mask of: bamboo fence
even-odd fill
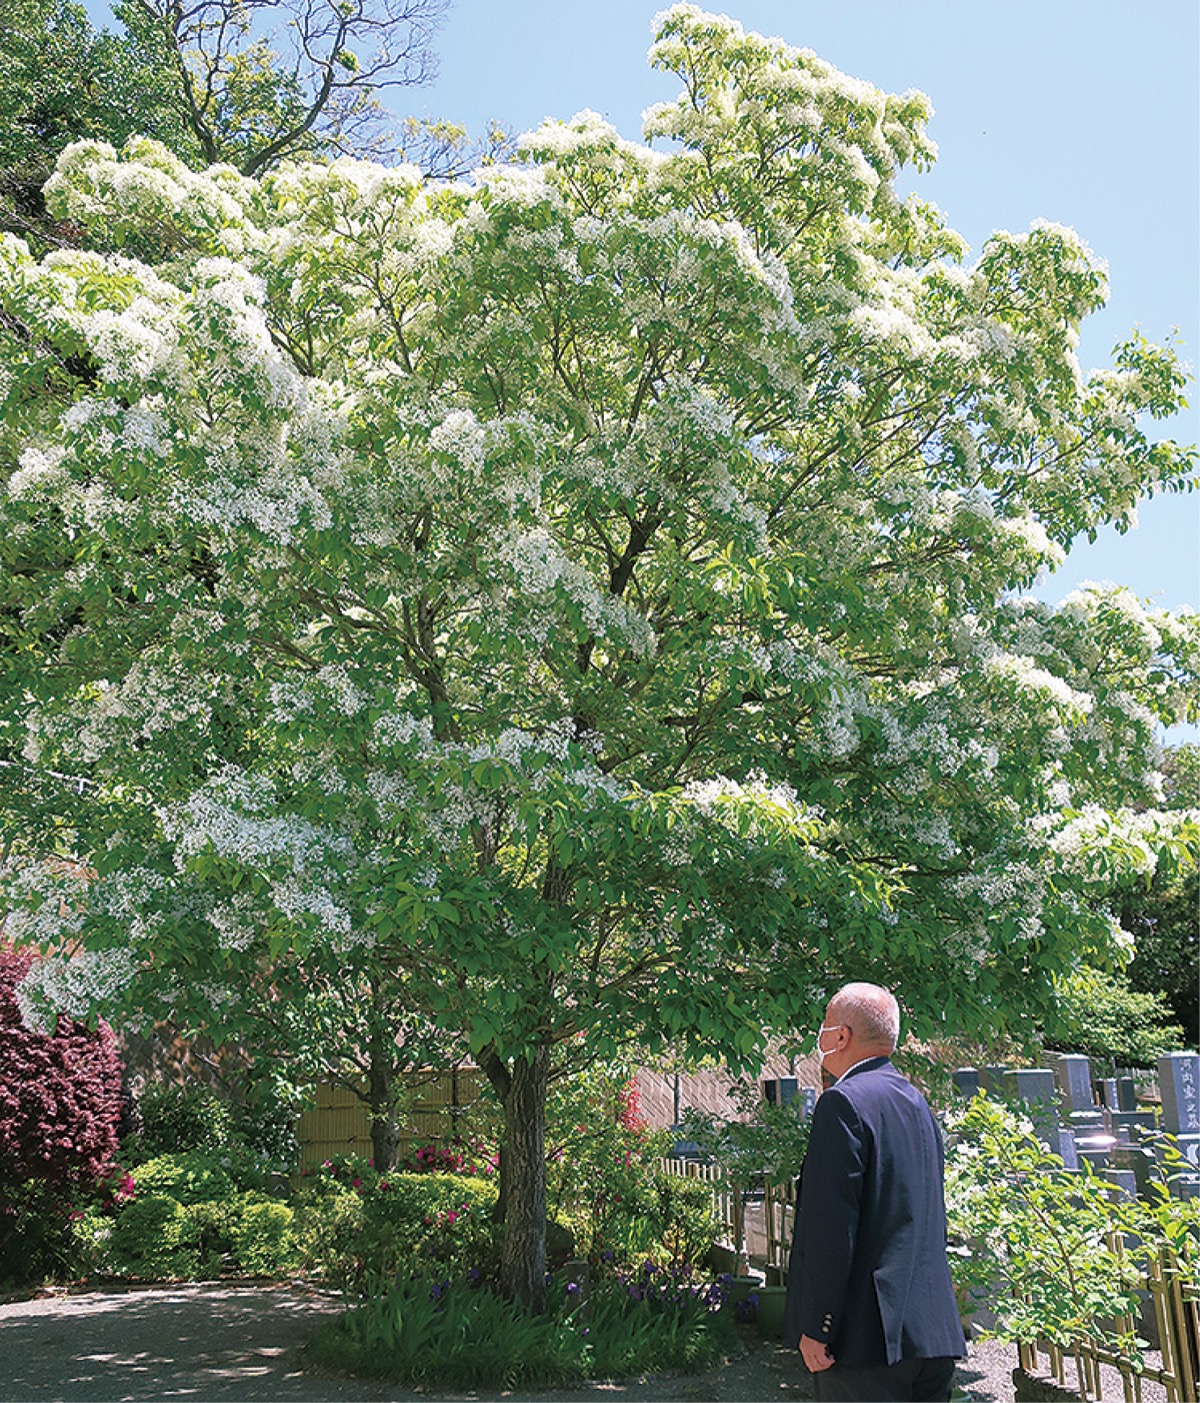
[[[1124,1403],[1142,1403],[1144,1381],[1151,1381],[1163,1386],[1168,1403],[1194,1403],[1200,1396],[1200,1294],[1195,1283],[1173,1252],[1164,1248],[1151,1262],[1142,1288],[1148,1293],[1158,1335],[1161,1361],[1158,1367],[1148,1365],[1119,1350],[1087,1338],[1075,1341],[1069,1350],[1043,1342],[1026,1342],[1018,1345],[1019,1365],[1030,1374],[1041,1371],[1040,1355],[1046,1354],[1046,1372],[1065,1387],[1067,1359],[1075,1361],[1078,1394],[1087,1403],[1103,1403],[1102,1365],[1117,1371],[1121,1380]],[[1138,1323],[1131,1315],[1116,1319],[1116,1333],[1134,1337]],[[1113,1251],[1122,1251],[1119,1237],[1112,1240]]]
[[[1040,1355],[1046,1355],[1048,1373],[1065,1388],[1067,1359],[1074,1359],[1079,1396],[1087,1403],[1103,1403],[1102,1365],[1119,1373],[1125,1403],[1143,1403],[1143,1382],[1152,1381],[1164,1388],[1167,1403],[1195,1403],[1200,1397],[1200,1288],[1171,1250],[1165,1249],[1152,1260],[1144,1284],[1152,1308],[1160,1344],[1161,1362],[1156,1368],[1093,1340],[1081,1339],[1068,1350],[1034,1342],[1018,1344],[1019,1365],[1030,1374],[1040,1372]],[[794,1180],[766,1183],[764,1187],[765,1255],[755,1263],[784,1281],[795,1213]],[[729,1241],[741,1255],[745,1232],[742,1194],[732,1193],[719,1168],[682,1160],[663,1160],[664,1172],[700,1178],[712,1183],[717,1210]],[[1135,1337],[1137,1321],[1129,1316],[1117,1320],[1115,1333]],[[1119,1235],[1112,1242],[1114,1251],[1122,1250]]]

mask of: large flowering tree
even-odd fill
[[[1130,516],[1140,495],[1186,483],[1193,455],[1144,429],[1180,406],[1183,377],[1173,354],[1135,337],[1087,379],[1074,360],[1079,321],[1105,299],[1104,271],[1072,231],[1050,225],[992,237],[974,263],[936,209],[893,190],[901,166],[933,161],[923,96],[890,97],[816,59],[685,5],[663,15],[651,62],[680,74],[684,92],[646,120],[666,151],[628,143],[591,113],[526,137],[524,166],[488,168],[467,184],[429,185],[416,170],[343,161],[286,168],[256,183],[223,166],[195,175],[153,143],[79,144],[64,153],[46,198],[108,247],[160,248],[157,264],[71,251],[34,261],[14,239],[0,246],[0,335],[3,339],[0,652],[11,931],[74,960],[42,962],[25,1000],[159,1011],[234,1029],[252,989],[284,999],[309,968],[377,974],[450,1043],[468,1044],[503,1100],[507,1288],[536,1302],[544,1263],[543,1122],[555,1049],[607,1055],[636,1038],[751,1058],[767,1032],[811,1026],[833,984],[852,974],[896,986],[918,1034],[1015,1025],[1051,998],[1051,972],[1114,957],[1119,930],[1104,903],[1115,882],[1186,860],[1195,822],[1156,813],[1155,723],[1194,713],[1196,619],[1146,611],[1122,589],[1087,589],[1055,609],[1018,593],[1079,534]],[[64,832],[91,880],[65,882],[31,856]]]

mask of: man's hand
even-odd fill
[[[812,1374],[819,1373],[833,1366],[835,1362],[827,1344],[818,1341],[806,1335],[802,1335],[799,1342],[799,1347],[806,1365]]]

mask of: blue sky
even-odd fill
[[[1039,216],[1073,226],[1110,266],[1111,304],[1086,324],[1079,356],[1085,370],[1108,363],[1112,346],[1135,326],[1156,342],[1177,333],[1181,355],[1193,367],[1200,359],[1200,10],[1193,0],[1159,0],[1139,6],[1124,0],[1005,0],[1005,4],[960,0],[744,0],[727,10],[745,26],[812,49],[847,72],[895,92],[919,87],[936,107],[931,133],[941,148],[937,166],[908,184],[939,204],[976,252],[994,228],[1021,230]],[[676,80],[651,71],[646,62],[656,4],[626,0],[454,0],[439,39],[440,76],[430,88],[395,93],[396,109],[456,120],[477,133],[492,118],[519,132],[590,106],[627,136],[640,138],[642,110],[676,95]],[[1143,503],[1139,527],[1123,536],[1108,528],[1094,545],[1080,544],[1037,592],[1056,601],[1085,579],[1114,579],[1161,607],[1200,605],[1200,496],[1199,492]],[[1194,407],[1155,433],[1194,443],[1200,434]],[[86,0],[97,22],[108,16],[104,0]]]

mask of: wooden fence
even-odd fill
[[[790,1250],[794,1212],[794,1180],[778,1183],[763,1181],[751,1188],[735,1190],[718,1166],[703,1164],[693,1160],[669,1158],[660,1160],[660,1168],[667,1174],[701,1179],[712,1185],[714,1204],[724,1241],[736,1253],[738,1272],[752,1265],[764,1270],[768,1281],[783,1282]]]

